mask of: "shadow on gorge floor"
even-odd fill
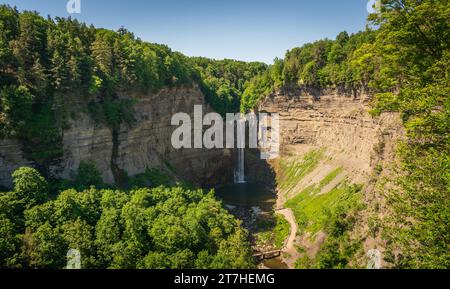
[[[225,206],[229,211],[243,222],[244,227],[248,229],[251,234],[251,239],[255,254],[282,249],[276,245],[276,232],[277,220],[275,216],[275,209],[277,197],[276,190],[276,176],[274,171],[267,161],[260,158],[260,151],[256,149],[245,149],[245,183],[230,183],[216,188],[216,195],[223,201]],[[278,257],[274,259],[264,260],[264,266],[271,268],[287,268]]]

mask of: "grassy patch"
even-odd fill
[[[255,233],[256,241],[257,246],[266,246],[271,247],[273,246],[277,249],[281,249],[284,245],[284,241],[288,238],[290,231],[290,226],[283,216],[278,215],[265,219],[259,220],[257,224],[257,228],[258,232]]]
[[[284,245],[285,240],[288,238],[290,231],[290,226],[288,222],[283,216],[277,215],[276,218],[276,225],[274,230],[275,238],[275,246],[277,249],[281,249]]]
[[[316,186],[312,186],[307,188],[297,196],[287,202],[286,206],[292,209],[295,215],[300,230],[315,233],[325,228],[326,225],[331,221],[330,217],[338,211],[345,211],[357,206],[361,197],[360,194],[361,187],[344,182],[339,185],[326,194],[317,194],[321,191],[320,185]]]
[[[331,183],[337,176],[343,172],[343,169],[340,167],[330,173],[320,182],[319,186],[320,190]]]
[[[301,161],[296,158],[288,158],[281,160],[280,166],[281,172],[280,176],[278,180],[279,187],[284,193],[288,193],[293,190],[298,183],[308,174],[314,170],[317,166],[323,154],[323,150],[312,150],[305,155]]]
[[[361,243],[357,241],[351,241],[350,234],[354,226],[356,218],[356,212],[363,208],[361,191],[362,187],[358,185],[353,185],[344,180],[325,194],[321,194],[322,189],[336,179],[337,176],[342,173],[342,168],[338,168],[331,172],[317,184],[312,185],[306,188],[300,193],[286,203],[286,206],[292,209],[296,218],[299,227],[300,233],[309,233],[313,236],[320,231],[325,232],[327,236],[325,242],[321,247],[315,257],[309,258],[306,254],[302,254],[301,258],[297,260],[296,268],[346,268],[352,258],[360,248]]]
[[[288,202],[287,206],[292,208],[296,217],[300,230],[314,234],[320,231],[325,232],[327,236],[325,242],[321,246],[316,256],[310,258],[305,254],[297,261],[296,268],[314,268],[318,269],[341,268],[347,268],[350,261],[353,257],[361,248],[361,241],[350,239],[350,233],[354,228],[356,217],[356,213],[363,208],[361,200],[361,186],[355,185],[351,185],[344,181],[339,185],[326,194],[316,194],[321,189],[321,185],[314,186],[309,188]],[[325,179],[321,184],[328,183],[332,181],[331,177]]]

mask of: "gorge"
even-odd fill
[[[239,206],[241,210],[235,214],[244,220],[245,226],[253,232],[260,232],[259,224],[274,218],[274,210],[289,207],[289,201],[296,198],[307,188],[321,184],[334,171],[339,170],[318,192],[318,196],[328,194],[347,183],[363,185],[362,198],[369,207],[382,198],[376,191],[376,183],[380,176],[376,174],[379,167],[387,168],[393,159],[394,144],[402,135],[401,123],[397,115],[388,113],[374,118],[368,114],[367,102],[369,98],[364,95],[357,97],[339,95],[331,90],[313,94],[304,90],[279,92],[269,96],[260,103],[259,111],[280,113],[281,144],[281,154],[278,159],[267,162],[260,159],[259,150],[243,149],[188,149],[174,150],[169,142],[174,128],[170,125],[171,114],[182,111],[192,114],[194,105],[202,104],[206,110],[211,111],[198,88],[181,87],[175,89],[163,90],[157,94],[140,97],[133,107],[135,122],[132,126],[123,125],[118,132],[118,143],[114,161],[119,169],[126,172],[130,177],[143,173],[149,168],[161,170],[180,180],[187,180],[206,188],[219,187],[218,194],[232,210]],[[115,183],[111,167],[114,143],[111,130],[94,122],[87,114],[79,113],[63,134],[64,154],[60,162],[52,167],[52,172],[63,178],[71,178],[81,162],[92,162],[100,170],[104,183]],[[24,158],[19,146],[10,146],[14,139],[2,139],[0,143],[0,161],[2,165],[2,186],[9,186],[11,173],[17,168],[32,163]],[[325,228],[319,226],[315,232],[306,230],[298,232],[294,243],[305,248],[309,256],[315,256],[326,237]],[[357,225],[352,232],[353,236],[364,235],[368,221],[363,211]],[[374,248],[381,248],[383,244],[375,236],[364,240],[362,253]],[[311,152],[322,151],[308,168],[298,167]],[[260,247],[262,251],[274,250],[269,239],[267,244]],[[289,262],[289,256],[284,257],[292,268],[296,260]],[[233,182],[237,185],[223,186]],[[295,203],[291,208],[296,212]]]
[[[64,268],[68,249],[80,250],[82,268],[149,269],[239,269],[266,268],[326,269],[359,268],[449,268],[450,204],[448,191],[450,31],[448,17],[448,1],[387,1],[382,10],[370,15],[366,30],[351,34],[344,31],[332,39],[323,39],[288,50],[283,59],[276,58],[272,64],[190,57],[161,44],[145,42],[123,27],[116,31],[89,26],[73,18],[43,18],[36,12],[22,11],[7,5],[0,6],[0,268]],[[223,117],[229,113],[277,114],[280,135],[275,158],[263,159],[264,148],[205,148],[198,139],[186,138],[195,145],[173,146],[173,117],[178,112],[195,121],[190,135],[204,136],[213,125],[211,120],[194,120],[197,111]]]

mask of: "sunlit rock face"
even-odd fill
[[[350,171],[354,182],[358,183],[367,181],[374,168],[381,159],[392,159],[394,151],[395,143],[403,133],[401,122],[398,115],[393,113],[384,113],[380,116],[374,117],[369,114],[369,97],[364,94],[353,96],[339,94],[333,91],[320,91],[313,94],[304,90],[297,90],[280,93],[276,93],[265,99],[259,106],[259,110],[271,113],[276,112],[280,114],[280,128],[281,150],[285,152],[291,150],[306,150],[312,148],[322,148],[333,158],[341,158],[346,161],[342,163],[343,167]]]
[[[69,179],[75,174],[81,161],[88,161],[94,163],[101,173],[105,182],[111,184],[115,182],[114,169],[119,169],[131,176],[142,173],[148,168],[155,168],[168,170],[181,180],[186,180],[202,186],[208,186],[233,181],[233,161],[231,151],[220,149],[207,150],[203,149],[187,149],[175,150],[171,144],[171,135],[175,128],[171,123],[172,115],[179,112],[189,113],[193,120],[194,105],[203,105],[204,114],[213,111],[206,103],[203,95],[197,87],[179,87],[171,89],[165,89],[153,94],[132,96],[133,102],[133,110],[135,122],[129,125],[123,124],[114,138],[112,130],[105,124],[94,120],[92,116],[86,113],[86,104],[76,103],[71,105],[70,110],[74,112],[68,122],[68,126],[63,130],[63,156],[51,168],[52,174],[57,177]],[[20,166],[33,165],[24,158],[19,145],[17,141],[9,139],[0,140],[0,186],[11,187],[11,173]]]

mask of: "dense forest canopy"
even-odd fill
[[[63,268],[66,264],[66,254],[70,248],[77,248],[81,254],[81,263],[83,268],[140,268],[153,269],[176,268],[254,268],[253,259],[246,231],[240,226],[240,222],[227,212],[212,192],[208,193],[179,186],[162,186],[151,188],[135,188],[127,191],[112,189],[100,189],[93,186],[82,190],[69,189],[53,194],[47,182],[36,170],[29,168],[21,168],[14,173],[14,191],[0,194],[0,268]]]
[[[190,59],[192,60],[196,68],[200,71],[202,80],[201,84],[201,88],[207,100],[217,112],[222,114],[236,112],[240,112],[240,107],[241,97],[246,87],[248,81],[265,71],[267,69],[267,65],[263,63],[255,62],[248,63],[234,60],[215,60],[199,57],[195,57]]]
[[[68,107],[80,97],[96,118],[107,123],[113,129],[118,129],[121,123],[133,121],[129,109],[129,102],[122,97],[135,93],[148,93],[167,87],[191,84],[200,77],[186,56],[172,51],[166,46],[143,42],[123,28],[116,32],[103,29],[97,29],[69,18],[44,19],[35,12],[20,12],[8,6],[0,5],[0,135],[16,137],[21,140],[28,158],[41,166],[44,172],[51,161],[61,155],[61,131],[68,117]]]
[[[335,40],[320,40],[316,42],[305,44],[304,46],[295,48],[287,52],[284,59],[275,59],[273,65],[263,73],[250,80],[245,89],[241,103],[241,111],[247,111],[256,108],[260,99],[276,90],[286,87],[332,88],[344,94],[352,95],[369,89],[370,75],[374,72],[366,66],[367,56],[367,46],[374,41],[377,32],[369,29],[365,31],[350,35],[346,32],[340,33]]]
[[[231,60],[218,61],[199,57],[189,58],[180,53],[171,51],[167,46],[143,42],[124,28],[115,31],[94,28],[71,18],[44,19],[35,12],[19,12],[15,9],[5,5],[0,5],[0,136],[12,136],[21,140],[28,158],[40,165],[45,173],[50,162],[61,154],[61,132],[68,117],[70,104],[82,99],[95,119],[106,123],[116,131],[122,123],[131,123],[133,118],[129,108],[131,95],[155,92],[162,88],[198,84],[206,99],[216,111],[222,113],[239,111],[240,101],[246,82],[266,69],[267,65],[260,63],[248,63]]]

